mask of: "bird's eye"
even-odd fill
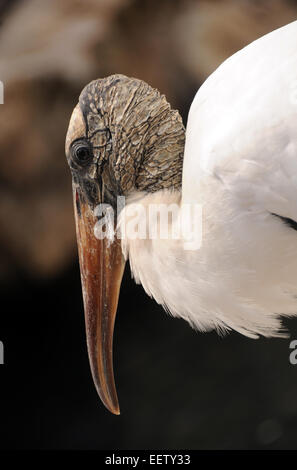
[[[81,166],[84,166],[88,164],[92,158],[93,157],[91,145],[85,140],[80,140],[74,142],[71,147],[71,154],[74,161],[76,163]]]

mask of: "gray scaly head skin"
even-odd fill
[[[72,115],[66,138],[66,155],[72,173],[75,216],[84,305],[89,358],[95,386],[105,406],[113,413],[120,414],[113,374],[112,353],[113,330],[124,265],[120,242],[117,238],[110,244],[106,239],[98,240],[93,233],[97,220],[93,209],[100,203],[107,203],[115,207],[117,196],[126,196],[135,191],[152,192],[167,188],[179,189],[181,185],[185,132],[179,113],[171,109],[164,96],[141,80],[119,75],[114,75],[93,81],[84,88]]]

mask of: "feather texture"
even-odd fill
[[[168,240],[132,239],[125,235],[122,241],[123,253],[130,258],[131,269],[136,281],[174,316],[184,318],[194,327],[203,331],[213,329],[223,333],[231,328],[249,337],[283,335],[280,315],[295,315],[297,311],[297,232],[273,214],[297,221],[297,21],[262,37],[237,53],[222,64],[206,81],[198,91],[190,109],[186,135],[182,192],[163,190],[151,194],[139,193],[131,197],[121,215],[118,226],[122,231],[127,219],[127,208],[136,201],[148,209],[151,204],[178,204],[180,209],[185,204],[202,205],[202,246],[196,250],[184,250],[184,237]]]

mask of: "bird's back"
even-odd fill
[[[243,193],[247,185],[256,185],[253,204],[257,204],[257,198],[269,209],[279,211],[286,217],[297,218],[296,192],[297,186],[297,20],[255,41],[225,61],[206,81],[198,91],[190,109],[186,137],[186,142],[183,172],[183,202],[201,201],[198,187],[202,179],[214,178],[233,189],[240,181]]]

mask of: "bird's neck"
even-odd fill
[[[129,258],[132,274],[136,282],[142,284],[146,292],[174,316],[180,317],[186,320],[194,327],[203,331],[214,329],[220,332],[233,329],[252,338],[260,334],[266,336],[278,336],[280,326],[279,314],[291,315],[297,312],[294,282],[297,276],[296,259],[296,232],[287,230],[273,217],[268,217],[266,212],[240,211],[240,218],[228,198],[213,191],[210,184],[204,192],[208,192],[203,200],[202,215],[198,211],[190,221],[181,217],[183,210],[180,191],[163,190],[153,193],[136,193],[128,199],[126,205],[119,218],[119,227],[122,233],[122,249],[125,257]],[[156,217],[150,217],[149,211],[156,213],[157,206],[162,207],[170,214],[168,227],[169,236],[167,236],[164,213]],[[197,237],[189,240],[188,236],[189,228],[196,232]]]
[[[179,280],[185,281],[182,271],[184,266],[190,263],[191,253],[198,248],[201,240],[201,213],[199,206],[197,211],[193,210],[183,212],[183,207],[181,203],[181,190],[170,190],[164,189],[153,193],[137,192],[130,196],[126,201],[125,207],[120,214],[118,226],[122,241],[122,249],[125,259],[129,259],[132,275],[137,283],[141,283],[147,294],[153,298],[173,314],[180,316],[180,312],[176,310],[175,299],[178,289],[183,289],[182,284]]]

